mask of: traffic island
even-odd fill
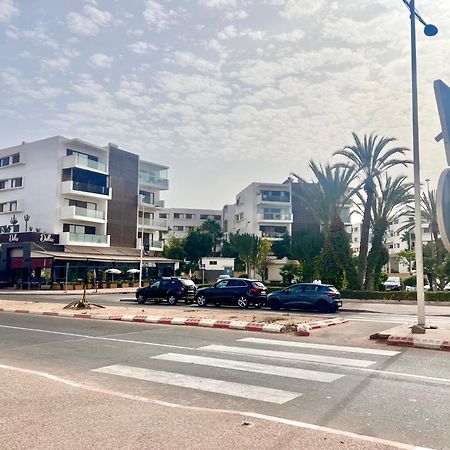
[[[425,334],[418,335],[412,333],[413,324],[394,327],[374,334],[370,336],[370,339],[385,341],[389,345],[408,347],[412,347],[435,350],[450,351],[450,325],[440,323],[438,327],[431,326],[434,328],[426,328]]]
[[[312,322],[314,328],[318,328],[319,317],[290,314],[274,314],[262,313],[257,310],[246,310],[240,311],[223,309],[222,311],[204,309],[197,307],[175,307],[171,306],[147,309],[136,307],[125,307],[107,306],[97,311],[95,306],[88,310],[70,311],[63,309],[63,305],[53,303],[35,302],[23,302],[0,300],[0,311],[12,313],[28,314],[81,319],[110,320],[125,322],[167,325],[179,325],[261,332],[298,334],[298,328]],[[325,322],[330,322],[331,318]]]

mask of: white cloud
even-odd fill
[[[133,52],[137,54],[145,54],[149,52],[150,51],[159,49],[158,48],[158,47],[149,43],[142,41],[138,41],[138,42],[131,44],[128,46],[131,50]]]
[[[213,61],[209,61],[194,54],[190,52],[181,52],[179,51],[174,53],[175,54],[171,57],[166,58],[162,61],[168,63],[173,63],[182,67],[191,67],[197,70],[204,72],[211,72],[219,70],[219,64]]]
[[[61,57],[57,58],[43,58],[41,61],[41,66],[43,70],[47,70],[65,72],[70,65],[71,64],[71,60],[69,58],[65,57]]]
[[[145,9],[143,13],[144,18],[150,27],[156,29],[156,31],[160,32],[169,28],[172,24],[176,23],[176,17],[177,15],[176,11],[171,9],[167,10],[164,6],[157,2],[153,0],[147,0]]]
[[[201,0],[200,2],[201,4],[210,8],[216,8],[231,7],[236,6],[236,0]]]
[[[275,35],[270,36],[271,39],[282,42],[296,42],[301,40],[304,38],[305,34],[303,31],[299,30],[293,30],[293,31],[282,33]]]
[[[10,21],[16,16],[20,14],[20,11],[16,4],[14,0],[0,0],[0,23],[5,23]]]
[[[114,61],[114,57],[110,56],[101,53],[97,53],[95,54],[94,54],[89,57],[90,65],[95,68],[111,68],[112,64]]]
[[[27,30],[18,28],[18,27],[11,25],[6,29],[6,34],[9,38],[18,40],[21,39],[25,39],[31,41],[34,45],[46,46],[53,49],[58,49],[59,45],[52,37],[50,37],[45,28],[42,24],[38,23],[34,29]]]
[[[244,10],[237,10],[233,11],[230,11],[225,14],[225,17],[226,19],[231,21],[236,20],[241,20],[245,19],[249,17],[249,14]]]
[[[114,16],[109,12],[100,10],[94,6],[90,5],[85,5],[83,8],[83,14],[72,12],[68,13],[66,17],[66,21],[69,28],[73,33],[86,36],[94,36],[103,28],[110,24]]]
[[[288,19],[297,19],[305,17],[309,17],[317,15],[322,9],[329,0],[314,0],[314,2],[308,1],[299,2],[298,0],[287,0],[284,4],[283,10],[280,13],[280,17]],[[274,4],[280,4],[279,2]]]
[[[136,29],[127,30],[127,35],[132,36],[142,36],[144,34],[144,30],[138,28]]]

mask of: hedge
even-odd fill
[[[389,300],[398,301],[403,300],[416,301],[416,292],[412,291],[360,291],[340,290],[343,299],[380,300]],[[439,291],[437,292],[425,292],[425,301],[450,301],[450,292],[444,291]]]

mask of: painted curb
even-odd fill
[[[446,340],[432,339],[428,338],[416,337],[394,336],[391,335],[387,340],[387,344],[396,346],[413,347],[436,350],[450,351],[450,341]]]
[[[349,319],[339,318],[330,319],[316,322],[312,322],[305,324],[299,324],[297,327],[297,335],[304,336],[309,336],[311,331],[315,329],[323,328],[349,322]]]
[[[59,312],[4,308],[0,308],[0,311],[12,313],[28,314],[48,316],[85,319],[104,320],[109,320],[129,322],[148,323],[170,325],[178,325],[193,326],[215,328],[262,332],[277,333],[282,333],[286,331],[287,327],[283,325],[260,323],[211,319],[176,317],[151,316],[139,314],[137,315],[117,315],[95,314],[80,313],[68,311]]]

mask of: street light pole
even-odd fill
[[[423,262],[421,204],[420,175],[419,138],[418,104],[417,85],[417,66],[416,43],[416,17],[424,26],[424,31],[427,36],[434,36],[438,31],[434,25],[427,24],[420,15],[416,12],[415,5],[415,0],[403,0],[410,13],[411,31],[411,66],[412,98],[412,115],[413,137],[414,186],[415,210],[415,245],[416,267],[417,304],[418,310],[418,326],[424,328],[426,324],[425,319],[424,277],[423,276]]]
[[[142,205],[141,227],[140,249],[139,271],[139,286],[141,289],[142,285],[142,281],[143,259],[143,246],[144,224],[144,210],[143,203],[144,197],[141,193],[139,196],[139,201],[138,212],[140,209],[140,205]],[[138,215],[139,217],[139,212]]]

